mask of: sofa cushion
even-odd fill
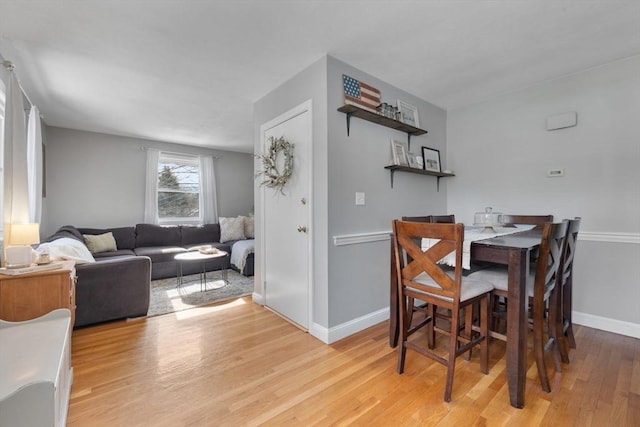
[[[245,239],[244,228],[244,221],[243,217],[219,217],[220,224],[220,228],[221,232],[220,241],[222,243],[230,241],[239,240]]]
[[[112,232],[102,234],[98,235],[93,235],[87,234],[83,235],[87,247],[92,254],[100,253],[105,252],[112,252],[117,250],[116,241]]]
[[[181,237],[180,228],[176,226],[162,226],[151,224],[136,224],[136,248],[145,247],[170,246],[181,246]]]
[[[135,227],[118,227],[116,228],[107,228],[103,229],[93,228],[79,228],[78,231],[83,235],[101,235],[110,232],[112,233],[116,243],[117,249],[131,249],[135,248],[136,242],[136,231]]]
[[[176,255],[180,253],[186,252],[186,249],[178,246],[159,246],[151,247],[147,246],[145,247],[139,247],[134,250],[135,254],[139,256],[145,256],[149,257],[154,264],[158,262],[173,262]]]
[[[242,219],[244,223],[244,231],[245,239],[254,239],[255,235],[255,228],[254,223],[255,225],[255,219],[253,215],[249,215],[251,216],[241,216],[237,217]]]
[[[126,256],[134,256],[136,255],[133,249],[117,249],[119,250],[108,252],[94,253],[93,255],[96,260],[103,259],[119,257]]]
[[[220,242],[220,228],[219,224],[204,224],[206,225],[194,226],[182,226],[181,231],[182,245],[194,245],[215,242]]]

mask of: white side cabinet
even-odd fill
[[[69,309],[57,309],[39,318],[20,322],[8,322],[0,320],[0,426],[20,427],[25,426],[44,426],[61,427],[66,425],[70,391],[73,378],[73,371],[71,365],[70,343],[71,339],[71,315]]]

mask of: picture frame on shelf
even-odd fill
[[[422,146],[422,156],[423,160],[424,170],[428,171],[437,172],[441,172],[440,154],[439,150],[426,147]]]
[[[409,167],[414,168],[422,169],[422,168],[421,164],[420,166],[417,160],[418,156],[416,154],[412,153],[408,152],[410,153],[407,153],[407,158]]]
[[[394,165],[409,166],[407,154],[408,152],[408,146],[407,142],[399,141],[395,140],[391,140],[392,161]]]
[[[399,121],[405,124],[418,128],[419,126],[419,120],[418,109],[414,106],[403,101],[398,98],[397,103],[399,115]]]

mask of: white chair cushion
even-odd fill
[[[508,273],[506,268],[498,267],[492,267],[490,268],[484,269],[471,274],[467,277],[476,280],[488,281],[493,284],[495,289],[507,292],[508,288]],[[533,266],[530,270],[527,282],[527,293],[529,297],[533,297],[533,286],[535,278],[535,269]]]
[[[482,294],[491,292],[494,288],[491,282],[478,279],[474,279],[470,277],[462,277],[461,284],[460,301],[466,301]],[[435,282],[430,276],[423,272],[414,279],[414,281],[423,285],[439,289],[443,288]],[[432,294],[432,296],[448,301],[452,301],[452,298],[443,297],[438,295]],[[451,276],[452,274],[447,273]]]

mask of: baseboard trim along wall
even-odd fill
[[[264,305],[264,301],[263,294],[258,293],[254,292],[252,295],[252,301],[257,304],[260,305]]]
[[[388,320],[390,315],[390,309],[387,307],[344,323],[331,328],[326,328],[313,322],[309,330],[310,334],[326,344],[330,344],[354,334],[374,325]],[[572,314],[574,323],[580,325],[605,331],[635,338],[640,339],[640,324],[636,324],[586,313],[578,312],[574,311]],[[253,293],[252,297],[254,303],[264,305],[262,294]]]
[[[340,340],[377,324],[389,320],[390,312],[388,307],[379,310],[349,321],[331,328],[327,328],[317,324],[313,323],[309,329],[309,333],[326,344],[331,344]]]
[[[327,328],[316,323],[312,322],[308,330],[309,334],[313,336],[326,344],[330,344],[348,336],[352,335],[374,325],[388,320],[390,315],[389,307],[387,307],[344,323],[332,328]],[[263,294],[253,292],[252,297],[252,301],[257,304],[265,306],[265,303]]]
[[[328,329],[324,327],[314,323],[309,330],[310,334],[327,344],[333,343],[365,329],[389,319],[390,313],[389,308],[385,308]],[[632,323],[574,311],[572,314],[574,323],[580,325],[622,335],[640,339],[640,324],[636,324]]]
[[[607,318],[590,314],[573,311],[572,314],[572,321],[576,324],[601,330],[627,336],[640,339],[640,324],[636,324],[609,318]]]

